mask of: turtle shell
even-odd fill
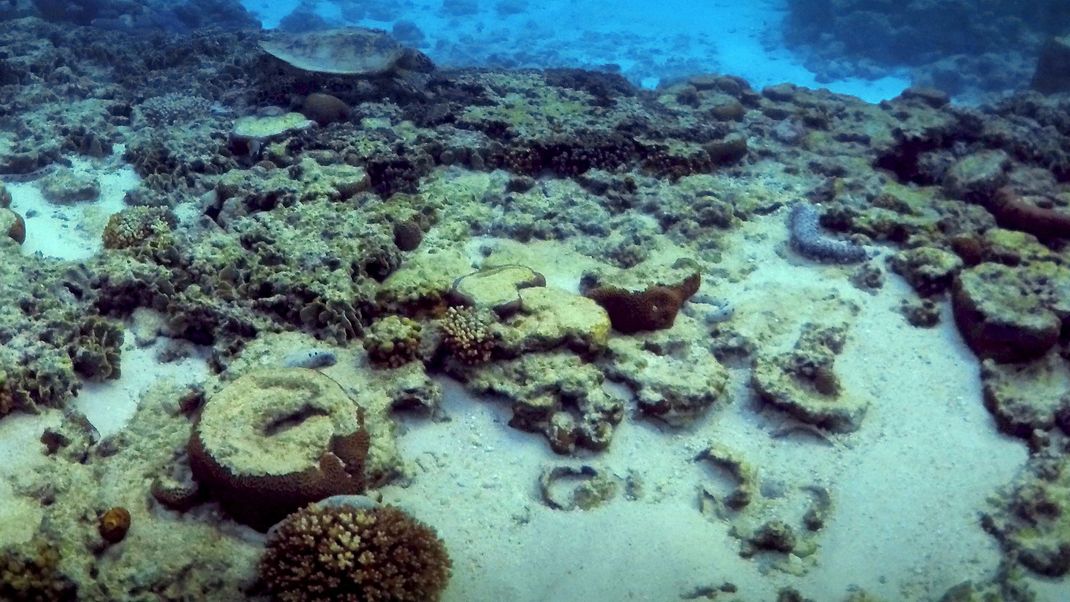
[[[354,75],[376,75],[393,71],[401,60],[411,52],[393,39],[383,30],[363,28],[344,28],[312,32],[296,33],[274,32],[260,42],[260,47],[269,54],[301,70],[320,73]]]

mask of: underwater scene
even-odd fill
[[[983,0],[615,0],[0,0],[0,601],[569,602],[1070,602],[1070,0]]]

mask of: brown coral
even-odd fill
[[[279,600],[290,602],[350,601],[355,602],[432,602],[438,600],[449,579],[451,563],[444,544],[434,530],[394,507],[362,508],[344,504],[313,504],[290,515],[277,526],[270,539],[260,565],[260,577],[267,589]]]
[[[497,341],[492,329],[493,320],[487,311],[468,307],[449,307],[441,322],[444,347],[457,359],[467,364],[479,364],[488,361],[497,345]]]
[[[362,493],[365,487],[365,462],[370,446],[369,433],[365,427],[363,413],[335,381],[315,370],[302,368],[253,371],[232,382],[208,399],[192,432],[188,446],[190,468],[195,479],[236,520],[263,531],[295,510],[309,503],[333,495]]]
[[[102,514],[98,522],[98,530],[102,538],[110,543],[119,543],[125,536],[130,527],[131,521],[131,516],[128,510],[120,506],[111,508]]]
[[[683,303],[698,291],[701,283],[700,275],[695,273],[674,286],[655,285],[640,291],[632,291],[613,286],[600,286],[589,291],[585,294],[604,308],[608,314],[614,329],[625,334],[669,328],[673,325],[676,316]]]

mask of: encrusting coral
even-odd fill
[[[367,508],[344,504],[312,504],[288,516],[273,529],[260,565],[260,578],[267,590],[279,600],[286,602],[316,602],[339,601],[366,602],[433,602],[438,600],[450,577],[451,562],[444,544],[432,529],[397,508],[389,506]]]

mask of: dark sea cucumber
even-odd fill
[[[792,208],[789,220],[790,242],[792,248],[805,257],[821,262],[850,263],[864,261],[870,257],[870,253],[862,246],[850,241],[833,239],[825,235],[821,230],[819,222],[820,214],[815,206],[807,202],[803,201],[795,204]]]

